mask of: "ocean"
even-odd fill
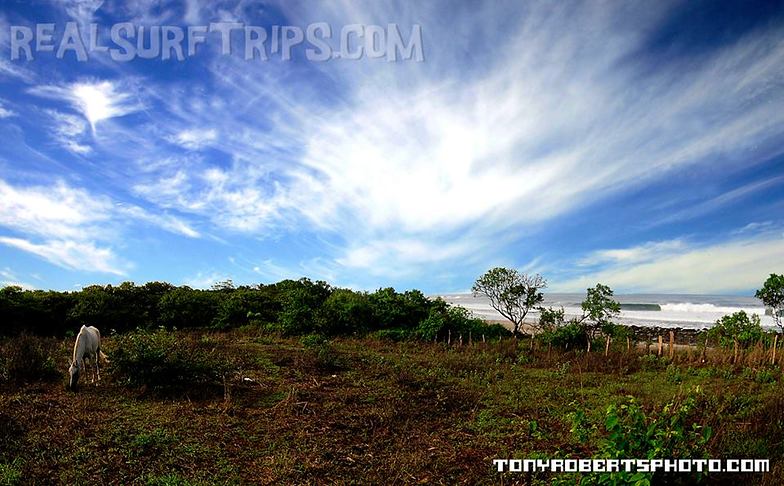
[[[772,317],[766,314],[765,308],[761,301],[753,297],[697,295],[659,294],[629,294],[613,296],[623,307],[617,323],[644,326],[673,327],[700,329],[710,327],[722,316],[743,310],[747,313],[760,315],[762,327],[771,328],[775,326]],[[446,301],[452,304],[461,306],[471,311],[478,317],[491,320],[500,320],[504,319],[490,305],[486,297],[475,297],[469,294],[450,294],[440,296]],[[567,318],[581,315],[580,303],[586,294],[570,293],[550,293],[545,295],[544,307],[564,308]],[[538,312],[531,312],[527,320],[538,320]]]

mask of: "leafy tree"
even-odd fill
[[[582,302],[581,307],[583,311],[583,315],[578,322],[584,326],[586,331],[588,352],[590,352],[592,342],[600,332],[612,336],[614,329],[614,325],[612,320],[620,314],[620,304],[612,298],[614,293],[608,286],[598,283],[595,287],[587,289],[587,294],[586,299]]]
[[[771,309],[774,321],[780,331],[784,331],[784,322],[781,321],[784,316],[784,275],[771,274],[764,284],[762,288],[756,291],[755,296],[761,300],[765,305]]]
[[[477,279],[472,288],[474,296],[481,294],[488,298],[492,307],[513,324],[513,333],[519,336],[521,327],[528,313],[543,301],[542,289],[546,288],[546,280],[538,274],[532,275],[521,273],[514,269],[497,267],[488,271]]]
[[[209,326],[218,314],[219,301],[213,292],[193,289],[187,286],[178,287],[164,295],[159,302],[161,323],[167,326],[180,328]]]
[[[316,324],[320,332],[327,334],[350,334],[365,330],[369,327],[372,316],[372,309],[367,294],[344,289],[337,289],[328,296],[320,307]]]
[[[749,315],[744,311],[741,310],[733,314],[724,316],[716,322],[716,323],[708,332],[708,337],[718,340],[721,347],[733,347],[736,338],[740,347],[746,348],[755,344],[765,337],[765,333],[760,324],[760,319],[758,315],[754,314]]]
[[[282,309],[280,315],[281,330],[287,334],[302,334],[312,331],[315,323],[318,310],[333,291],[332,287],[325,282],[321,281],[314,282],[306,278],[295,281],[291,280],[285,280],[277,284],[281,297]]]

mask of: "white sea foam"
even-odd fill
[[[764,306],[758,299],[751,297],[650,294],[617,295],[616,299],[629,308],[623,309],[618,319],[619,323],[648,326],[702,328],[709,327],[723,316],[740,311],[759,315],[763,327],[774,327],[772,316],[766,316]],[[466,308],[482,319],[503,320],[502,316],[491,307],[489,301],[482,297],[474,297],[470,294],[454,294],[443,296],[446,301]],[[583,314],[579,303],[585,296],[580,294],[547,294],[544,305],[557,308],[562,306],[568,319]],[[528,320],[538,319],[538,312],[530,312]]]

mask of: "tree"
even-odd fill
[[[781,321],[784,316],[784,275],[771,274],[764,284],[762,288],[756,291],[755,296],[761,300],[767,307],[771,308],[773,319],[779,330],[784,331],[784,323]]]
[[[733,346],[736,340],[741,348],[747,348],[755,344],[764,338],[765,334],[761,326],[759,316],[756,314],[747,315],[746,312],[741,310],[731,315],[726,315],[719,319],[713,327],[708,332],[708,336],[717,340],[720,346],[728,348]]]
[[[598,284],[593,288],[587,289],[587,295],[581,306],[584,313],[578,323],[584,323],[588,340],[587,345],[589,353],[591,349],[591,343],[599,331],[610,334],[614,326],[612,320],[618,316],[620,312],[620,304],[612,298],[614,292],[607,286],[602,284]]]
[[[546,280],[538,274],[532,275],[521,273],[514,269],[497,267],[488,271],[477,279],[472,288],[474,296],[481,294],[488,298],[492,307],[514,325],[513,333],[519,336],[521,326],[530,310],[536,307],[543,302],[542,289],[546,288]]]

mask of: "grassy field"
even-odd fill
[[[617,351],[609,355],[530,350],[526,342],[507,341],[459,346],[353,338],[323,341],[273,337],[237,331],[230,333],[190,333],[181,335],[214,358],[229,362],[232,370],[221,383],[171,389],[128,385],[107,371],[98,387],[85,382],[77,392],[66,391],[65,374],[71,341],[43,340],[62,376],[23,383],[3,383],[0,392],[0,484],[161,484],[301,484],[305,483],[550,484],[548,475],[499,474],[492,467],[492,458],[589,457],[597,454],[607,434],[605,429],[606,407],[634,398],[652,415],[669,402],[695,395],[700,423],[713,429],[706,451],[713,458],[749,457],[770,458],[772,471],[765,475],[717,475],[707,478],[710,484],[779,484],[784,474],[784,389],[779,368],[723,364],[720,355],[704,364],[680,355],[675,361]],[[104,347],[111,356],[115,342],[107,337]],[[576,417],[581,417],[580,430],[575,430]],[[577,482],[578,477],[565,477],[567,483]]]

